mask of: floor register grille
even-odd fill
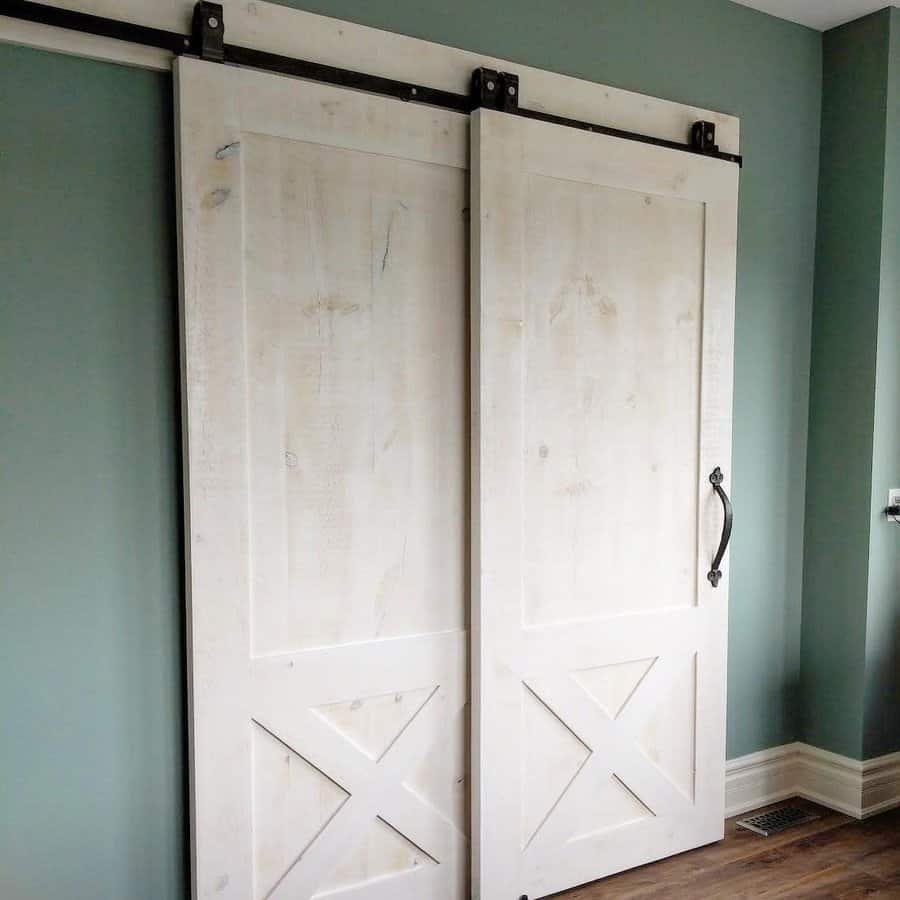
[[[784,831],[790,828],[804,824],[819,819],[820,815],[809,810],[794,806],[786,806],[755,816],[740,820],[735,824],[739,827],[767,837]]]

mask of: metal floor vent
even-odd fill
[[[762,814],[738,821],[737,826],[767,837],[781,832],[793,827],[819,819],[820,815],[807,809],[794,806],[786,806]]]

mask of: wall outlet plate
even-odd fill
[[[887,506],[900,506],[900,488],[889,489],[889,494]]]

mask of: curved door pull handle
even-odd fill
[[[723,505],[724,519],[720,542],[707,577],[713,587],[717,587],[722,576],[722,572],[719,567],[726,551],[731,536],[733,521],[733,511],[731,503],[721,485],[724,480],[724,476],[720,468],[716,467],[710,475],[709,480]]]

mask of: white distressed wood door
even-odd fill
[[[472,141],[473,259],[473,896],[482,900],[534,899],[723,837],[728,571],[716,589],[706,579],[722,528],[722,508],[707,478],[717,465],[730,475],[733,317],[738,169],[734,164],[481,109],[474,115]]]
[[[198,898],[386,900],[464,900],[468,895],[467,711],[468,293],[468,117],[325,86],[183,58],[177,62],[190,647],[192,840],[194,892]]]

